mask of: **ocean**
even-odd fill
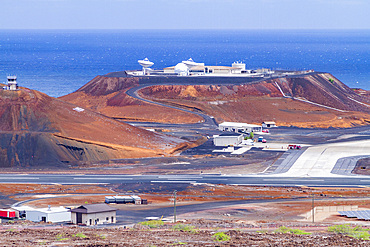
[[[56,97],[73,92],[98,75],[103,75],[110,72],[137,69],[142,69],[136,61],[147,57],[154,63],[153,68],[161,68],[175,65],[179,62],[192,58],[197,62],[203,62],[208,65],[224,65],[229,66],[236,61],[244,62],[249,69],[259,68],[284,69],[311,69],[322,72],[329,72],[351,87],[361,88],[370,90],[370,30],[217,30],[0,30],[0,82],[6,82],[6,75],[18,75],[18,85],[41,91],[51,96]]]

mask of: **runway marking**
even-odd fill
[[[158,176],[158,178],[165,179],[203,179],[203,177],[201,176],[197,177],[191,176],[184,176],[178,175],[180,176]]]
[[[360,180],[360,182],[370,182],[370,180]]]
[[[107,185],[110,183],[61,183],[59,184],[66,185],[82,185],[80,184],[89,185]],[[41,183],[44,184],[53,184],[51,183]]]
[[[212,178],[206,178],[203,180],[215,180],[219,181],[217,180],[223,181],[227,181],[230,179],[226,179]]]
[[[289,182],[297,181],[302,182],[302,181],[309,182],[322,182],[326,180],[316,180],[306,179],[302,178],[304,179],[263,179],[263,181],[274,181]]]
[[[79,180],[95,180],[99,179],[104,180],[131,180],[134,178],[123,178],[117,177],[119,178],[115,177],[95,177],[91,178],[87,177],[86,178],[84,177],[82,178],[74,178],[72,179]]]
[[[195,183],[198,181],[172,181],[167,180],[163,181],[151,181],[151,183]]]
[[[17,177],[0,177],[0,181],[1,179],[16,180],[26,180],[24,179],[29,180],[36,180],[41,178],[36,177],[38,178],[26,177],[19,178]]]

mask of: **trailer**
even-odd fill
[[[9,219],[17,218],[17,215],[15,210],[7,209],[0,209],[0,217],[3,218],[11,218]]]

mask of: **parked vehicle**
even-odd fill
[[[258,142],[262,142],[263,138],[264,140],[263,136],[259,136],[258,138]]]
[[[262,143],[266,143],[268,141],[266,139],[262,139]]]
[[[291,144],[289,146],[288,144],[288,149],[301,149],[301,145]]]

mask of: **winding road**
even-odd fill
[[[203,124],[208,127],[214,127],[212,128],[218,127],[218,125],[214,118],[205,114],[198,112],[196,112],[185,109],[178,107],[173,106],[153,101],[143,98],[140,95],[139,97],[138,91],[144,88],[156,85],[157,84],[154,84],[150,85],[145,85],[134,87],[130,89],[126,92],[126,94],[132,97],[145,102],[157,105],[174,109],[179,110],[197,115],[203,118],[204,119],[204,123]]]

